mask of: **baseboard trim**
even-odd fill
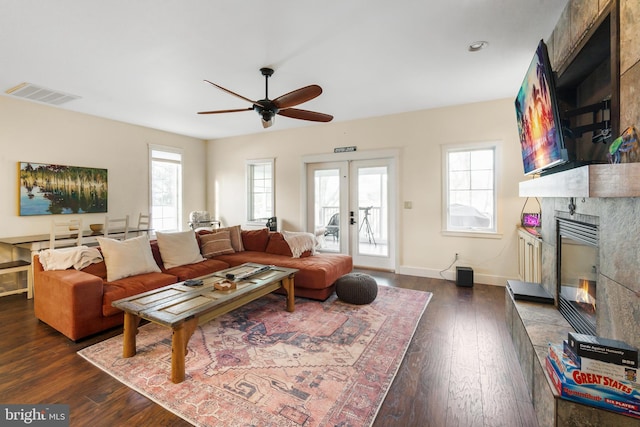
[[[401,274],[422,277],[443,279],[443,276],[446,280],[455,281],[455,269],[442,272],[438,270],[419,267],[401,266],[396,271],[397,274]],[[483,274],[479,274],[474,271],[474,282],[477,283],[505,287],[508,280],[517,280],[517,278]]]

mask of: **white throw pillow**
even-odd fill
[[[154,259],[152,254],[148,236],[145,235],[122,241],[108,238],[96,237],[100,245],[107,269],[107,281],[111,282],[122,278],[144,273],[157,272],[161,271]]]
[[[205,260],[200,253],[200,248],[196,239],[195,231],[190,230],[189,231],[165,233],[161,232],[156,232],[156,237],[162,260],[166,269],[188,264],[198,263]]]

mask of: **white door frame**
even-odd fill
[[[348,210],[353,209],[356,223],[350,226],[349,252],[352,256],[354,265],[390,271],[395,271],[395,229],[391,227],[396,223],[394,210],[390,199],[393,195],[392,183],[395,178],[391,158],[383,158],[379,159],[355,160],[348,162],[350,181]],[[360,241],[360,233],[363,226],[363,219],[364,215],[360,215],[360,209],[364,206],[360,206],[360,170],[371,168],[385,168],[388,179],[386,187],[386,201],[383,205],[387,209],[386,214],[381,217],[385,219],[387,230],[386,254],[371,253],[370,240],[368,245]],[[362,251],[363,247],[368,251]]]
[[[349,162],[343,161],[335,161],[333,162],[316,162],[305,164],[307,180],[305,184],[307,186],[305,195],[308,196],[313,193],[314,179],[310,173],[320,170],[338,170],[340,177],[340,181],[339,186],[340,190],[339,205],[341,209],[339,213],[339,222],[340,238],[338,238],[339,244],[339,253],[350,253],[349,243],[350,235],[344,231],[349,229],[349,216],[342,209],[349,206],[350,202],[349,198]],[[315,212],[310,212],[307,199],[306,209],[306,213],[309,214],[304,222],[306,230],[314,230],[318,227],[326,224],[317,224],[313,218]]]
[[[391,260],[393,270],[397,269],[398,253],[398,249],[400,245],[398,241],[400,228],[399,223],[400,194],[399,187],[398,165],[400,156],[400,149],[395,149],[370,150],[339,153],[332,153],[308,155],[302,156],[301,179],[301,195],[300,199],[301,203],[301,214],[300,223],[304,225],[306,230],[310,232],[315,232],[309,229],[313,226],[308,222],[307,195],[307,164],[312,163],[334,162],[360,160],[390,159],[390,174],[393,178],[389,191],[390,237],[389,256]]]

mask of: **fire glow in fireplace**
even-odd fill
[[[556,218],[557,222],[557,291],[558,309],[577,332],[590,335],[596,335],[597,285],[597,280],[599,268],[598,241],[598,225],[560,218]]]

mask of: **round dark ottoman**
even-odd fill
[[[360,273],[350,273],[343,276],[336,281],[336,294],[342,301],[353,304],[359,305],[368,304],[374,301],[377,295],[378,287],[374,278],[366,274]]]

